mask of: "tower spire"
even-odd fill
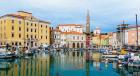
[[[90,19],[89,10],[87,10],[86,23],[86,33],[90,33]]]

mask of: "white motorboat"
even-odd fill
[[[2,49],[1,47],[0,52],[0,59],[1,59],[14,58],[18,57],[17,56],[16,54],[9,51],[6,51],[6,49]]]
[[[118,59],[124,59],[126,55],[118,55]]]
[[[28,50],[27,49],[23,55],[26,56],[33,56],[33,53],[30,51]]]
[[[138,61],[140,61],[140,57],[138,53],[135,53],[131,52],[126,55],[129,57],[129,60]]]

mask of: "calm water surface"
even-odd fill
[[[41,55],[37,55],[35,56],[22,58],[18,59],[10,60],[0,60],[0,76],[140,76],[140,69],[138,68],[131,68],[133,67],[125,68],[119,68],[116,63],[116,62],[111,63],[103,62],[99,62],[98,58],[96,61],[87,61],[85,58],[85,56],[77,56],[61,55],[62,56],[58,55],[53,56],[47,55],[39,56]]]

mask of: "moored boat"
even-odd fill
[[[29,52],[28,48],[23,54],[22,56],[34,56],[32,55],[35,53],[31,52],[31,49]]]
[[[13,58],[17,58],[18,56],[16,54],[9,51],[7,53],[7,51],[3,49],[4,50],[0,50],[0,59],[4,59]]]

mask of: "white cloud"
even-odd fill
[[[90,10],[91,20],[91,25],[92,23],[93,27],[95,26],[99,26],[103,27],[108,28],[114,27],[114,25],[120,24],[122,20],[124,20],[129,23],[132,24],[134,23],[135,13],[139,13],[137,14],[140,15],[140,0],[19,0],[13,0],[12,3],[9,3],[9,0],[3,0],[0,3],[0,9],[5,7],[9,8],[28,9],[34,13],[34,12],[40,16],[44,18],[47,17],[53,17],[50,19],[54,21],[52,22],[56,24],[65,22],[64,23],[68,22],[70,23],[74,22],[76,23],[80,22],[85,23],[86,11],[88,9]],[[9,6],[7,5],[2,6],[1,4],[3,4],[2,2],[6,3],[10,5]],[[17,3],[18,2],[20,3]],[[36,10],[33,10],[34,9]]]

